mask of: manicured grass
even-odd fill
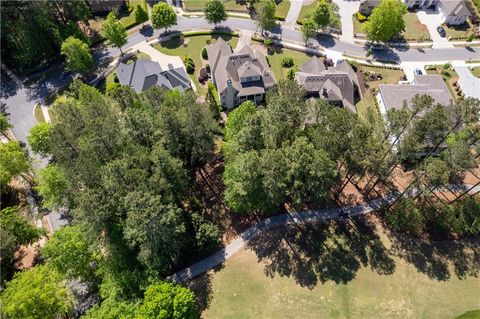
[[[206,93],[206,89],[198,83],[198,78],[199,72],[202,67],[202,61],[206,64],[207,62],[201,58],[201,49],[207,45],[207,40],[214,42],[218,35],[207,35],[205,36],[199,36],[185,37],[183,40],[179,38],[155,45],[154,48],[168,55],[179,56],[183,59],[187,55],[193,59],[195,66],[195,72],[190,75],[196,86],[200,95],[204,95]],[[238,41],[237,37],[228,36],[222,35],[221,37],[229,43],[234,50]]]
[[[306,5],[305,4],[302,8],[297,21],[302,21],[306,18],[312,15],[313,12],[317,6],[318,2],[317,0],[316,0],[311,3],[312,4]]]
[[[407,41],[412,42],[419,42],[428,40],[432,40],[431,39],[428,29],[425,25],[420,22],[415,12],[409,12],[404,16],[405,24],[405,31],[401,34]]]
[[[280,18],[284,19],[287,17],[290,7],[290,0],[283,0],[277,5],[276,10],[276,16]]]
[[[187,11],[203,11],[205,7],[205,2],[206,4],[207,0],[183,0],[184,8]],[[237,1],[235,0],[226,0],[228,1],[224,1],[225,9],[227,11],[232,11],[243,12],[248,13],[248,9],[246,5],[244,4],[237,3]]]
[[[460,316],[459,316],[454,319],[480,319],[480,310],[472,310],[474,311],[469,311]]]
[[[286,68],[282,67],[281,62],[282,58],[287,57],[292,57],[294,61],[294,65],[293,68],[300,68],[301,64],[305,63],[310,57],[310,56],[302,52],[297,51],[288,49],[284,49],[276,48],[275,52],[269,52],[267,56],[271,69],[277,81],[286,78],[287,73],[290,68]]]
[[[365,34],[364,27],[364,23],[366,22],[359,22],[358,20],[353,17],[352,18],[353,20],[354,34]]]
[[[455,89],[456,89],[453,84],[458,81],[458,76],[456,72],[455,72],[453,68],[449,69],[446,69],[442,66],[436,66],[436,69],[432,70],[427,70],[427,74],[440,74],[442,77],[449,91],[456,101],[460,96],[456,91]]]
[[[472,31],[472,26],[467,22],[462,25],[456,26],[443,25],[444,30],[445,29],[447,36],[447,38],[452,38],[452,40],[458,40],[465,39],[469,36]]]
[[[471,68],[470,70],[475,77],[480,78],[480,67],[473,67],[475,68]]]
[[[135,16],[135,10],[137,6],[138,5],[142,6],[145,11],[147,11],[147,9],[145,0],[129,0],[129,6],[133,8],[131,12],[126,12],[120,11],[120,17],[119,21],[122,22],[127,29],[136,25]]]
[[[365,83],[367,87],[366,91],[362,98],[356,105],[357,113],[361,116],[365,117],[368,113],[373,112],[379,112],[375,102],[376,97],[372,94],[371,89],[378,90],[379,84],[396,84],[403,79],[405,73],[401,70],[396,70],[374,67],[368,66],[358,65],[359,70],[363,71],[363,73],[369,72],[373,72],[378,73],[382,75],[382,80],[377,80],[371,81],[364,78]]]
[[[451,319],[469,310],[478,308],[480,280],[476,276],[467,275],[461,279],[455,274],[453,261],[471,267],[474,263],[474,248],[457,251],[456,242],[433,244],[402,238],[403,246],[399,249],[396,240],[391,239],[382,231],[377,229],[371,234],[363,230],[364,226],[347,225],[346,232],[341,227],[331,227],[326,231],[319,232],[313,227],[305,227],[302,223],[297,231],[282,228],[256,239],[248,250],[243,250],[227,261],[222,269],[198,279],[196,285],[209,288],[197,290],[207,294],[201,296],[206,306],[201,318],[316,318],[353,318],[360,319],[383,318],[395,319],[414,318]],[[468,261],[453,257],[457,252],[461,255],[466,252]],[[446,277],[439,277],[441,273],[446,273]]]
[[[35,117],[39,123],[47,122],[46,121],[43,112],[41,108],[40,104],[36,104],[34,109],[34,113]]]

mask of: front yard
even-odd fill
[[[470,69],[472,73],[475,77],[480,78],[480,67],[474,67]]]
[[[472,34],[474,34],[473,27],[470,22],[470,21],[466,20],[468,21],[463,24],[458,26],[453,26],[443,25],[444,28],[446,32],[447,38],[450,40],[463,40],[468,39],[468,37]]]
[[[306,18],[310,16],[317,6],[318,3],[317,0],[314,0],[311,4],[307,5],[304,5],[301,10],[300,14],[297,21],[300,22],[301,22]]]
[[[428,29],[425,25],[420,22],[415,12],[407,12],[404,18],[405,22],[405,30],[399,35],[402,37],[408,42],[416,42],[431,41],[431,38]],[[354,34],[365,34],[364,27],[365,22],[360,22],[354,17],[352,17],[353,21],[354,30]]]
[[[288,71],[292,69],[294,72],[300,69],[301,65],[307,61],[311,57],[305,53],[293,50],[282,48],[276,48],[273,50],[269,50],[266,56],[268,60],[271,69],[277,81],[287,78]],[[286,57],[292,57],[294,64],[291,68],[282,67],[281,60]],[[256,49],[262,51],[258,46]]]
[[[290,0],[282,0],[281,2],[277,4],[276,11],[276,17],[279,18],[283,20],[287,17],[290,7]]]
[[[172,39],[172,40],[159,44],[155,45],[154,48],[167,55],[178,56],[183,59],[185,56],[189,56],[193,61],[195,65],[195,72],[189,75],[195,84],[198,90],[197,93],[204,96],[207,90],[206,85],[201,85],[198,80],[199,72],[203,65],[207,65],[207,60],[203,60],[201,54],[202,48],[206,46],[208,41],[213,42],[220,36],[229,43],[234,50],[238,41],[238,37],[227,35],[205,35],[203,36],[196,36]]]
[[[127,29],[132,27],[136,25],[135,14],[135,10],[138,5],[140,5],[146,12],[147,10],[147,6],[145,0],[129,0],[128,2],[129,4],[129,8],[132,10],[129,12],[120,10],[119,15],[119,20]]]
[[[228,11],[232,11],[248,13],[249,11],[247,6],[245,3],[247,2],[241,3],[240,1],[234,0],[226,0],[225,2],[224,0],[225,10]],[[185,11],[203,11],[205,7],[207,0],[183,0],[183,3]]]

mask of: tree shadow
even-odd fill
[[[3,68],[1,71],[1,80],[2,78],[0,89],[0,98],[5,99],[15,95],[18,89],[18,87],[14,81],[10,79],[6,72],[3,71]]]
[[[197,313],[201,313],[205,310],[209,308],[212,298],[212,284],[211,286],[212,274],[210,273],[206,273],[185,283],[186,287],[193,291],[196,297],[196,303]]]
[[[358,270],[362,267],[369,267],[381,275],[392,274],[395,269],[395,264],[377,233],[374,225],[364,216],[360,216],[347,220],[289,225],[262,234],[250,241],[247,247],[255,252],[259,261],[266,262],[265,274],[271,277],[277,275],[291,277],[301,286],[313,289],[317,284],[332,281],[338,284],[346,284],[355,278]]]

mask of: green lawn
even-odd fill
[[[46,121],[42,110],[40,104],[36,104],[34,110],[34,114],[37,121],[37,122],[42,123]]]
[[[470,69],[472,73],[475,77],[480,78],[480,67],[475,67]]]
[[[352,18],[353,20],[354,34],[365,34],[365,30],[364,32],[363,28],[365,22],[362,23],[358,21],[358,20],[353,17]]]
[[[198,94],[203,95],[206,93],[206,88],[202,87],[198,81],[199,72],[202,66],[202,61],[206,63],[201,56],[201,49],[207,45],[207,39],[213,42],[220,36],[216,35],[211,36],[207,35],[205,36],[198,36],[186,37],[182,40],[179,38],[171,40],[167,42],[155,45],[154,48],[165,54],[176,56],[179,56],[183,59],[187,55],[192,58],[196,67],[194,74],[190,75],[191,78],[194,82],[198,90]],[[239,39],[237,37],[222,35],[221,37],[229,43],[234,50]],[[187,43],[185,47],[184,43]]]
[[[304,5],[301,10],[300,14],[297,21],[301,21],[311,15],[317,6],[318,3],[317,0],[316,0],[311,3],[312,4],[306,5]]]
[[[472,26],[468,23],[470,22],[467,22],[462,25],[457,26],[453,26],[443,25],[447,35],[447,38],[461,39],[465,39],[469,36],[472,31]]]
[[[146,11],[148,9],[147,8],[145,0],[129,0],[129,6],[133,8],[130,12],[122,11],[122,9],[119,13],[120,21],[127,29],[134,26],[136,24],[135,19],[135,9],[138,5],[142,6]]]
[[[421,41],[431,40],[431,38],[428,29],[425,25],[420,22],[415,12],[407,12],[404,18],[405,22],[405,31],[401,33],[405,39],[410,42],[414,42]]]
[[[480,319],[480,310],[472,310],[474,311],[469,311],[460,316],[455,318],[456,319]]]
[[[203,11],[207,0],[183,0],[184,8],[187,11]],[[224,3],[226,11],[232,11],[243,12],[248,13],[248,9],[246,5],[238,3],[236,0],[226,0],[228,1],[224,1]]]
[[[290,7],[290,0],[283,0],[277,5],[276,10],[276,16],[280,18],[284,19],[287,17]]]
[[[289,68],[285,68],[281,66],[281,61],[283,57],[292,57],[294,61],[294,65],[293,68],[300,68],[301,64],[305,63],[311,57],[303,52],[287,49],[275,48],[277,49],[273,52],[269,52],[267,56],[271,69],[277,81],[286,77]]]
[[[370,112],[379,112],[375,103],[375,98],[370,91],[371,88],[378,90],[379,84],[396,84],[403,79],[404,75],[403,70],[394,70],[382,68],[368,66],[358,65],[357,67],[365,73],[369,72],[373,72],[378,73],[382,75],[382,79],[373,81],[365,80],[366,85],[368,85],[366,92],[360,101],[356,105],[357,112],[360,116],[364,116]]]
[[[470,310],[479,308],[479,291],[480,279],[467,273],[461,280],[456,274],[464,266],[474,272],[479,270],[472,250],[468,245],[457,246],[456,242],[431,243],[415,241],[405,238],[391,239],[382,231],[355,221],[355,225],[318,226],[283,228],[271,232],[256,239],[247,250],[243,250],[227,261],[221,269],[194,280],[191,285],[198,295],[203,318],[301,318],[330,319],[341,318],[370,319],[374,318],[407,319],[423,318],[430,319],[452,319]]]

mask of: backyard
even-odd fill
[[[203,36],[196,36],[172,39],[172,40],[159,44],[155,45],[154,48],[165,54],[175,56],[179,56],[183,59],[185,56],[189,56],[193,61],[195,65],[195,72],[189,75],[194,82],[198,89],[197,93],[203,96],[206,92],[206,85],[203,86],[199,83],[198,78],[199,72],[203,64],[207,64],[207,60],[202,60],[201,52],[203,47],[207,46],[207,41],[214,42],[216,38],[221,37],[230,44],[233,49],[236,47],[238,41],[238,37],[227,35],[207,35]]]
[[[290,69],[292,69],[295,71],[300,69],[301,65],[307,61],[311,57],[305,53],[293,50],[283,48],[275,48],[266,55],[271,69],[277,81],[281,79],[285,79]],[[294,65],[293,67],[289,68],[282,67],[281,61],[284,57],[290,57],[293,59]]]
[[[361,116],[365,116],[369,112],[378,112],[375,100],[375,96],[373,95],[372,90],[376,93],[378,90],[379,84],[396,84],[403,79],[405,75],[402,70],[390,69],[368,66],[360,65],[356,65],[356,66],[360,72],[364,74],[364,81],[366,86],[366,90],[364,95],[362,99],[356,104],[357,113]],[[381,75],[381,79],[378,78],[374,79],[370,79],[368,75],[369,73]]]
[[[457,241],[438,243],[429,243],[407,238],[391,237],[382,229],[367,220],[353,219],[346,225],[342,222],[307,225],[303,224],[288,228],[284,227],[262,235],[226,262],[222,269],[207,274],[192,281],[190,286],[202,295],[198,306],[203,310],[202,318],[378,318],[400,319],[421,318],[451,319],[480,307],[478,289],[480,281],[477,277],[479,264],[475,262],[474,251],[478,250],[478,243]]]

